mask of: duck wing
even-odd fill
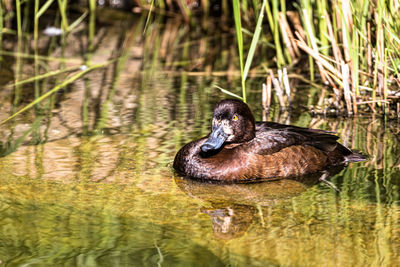
[[[338,137],[332,134],[332,132],[316,129],[311,129],[288,125],[271,122],[258,122],[256,125],[256,136],[249,145],[249,151],[264,155],[272,154],[286,147],[298,145],[312,146],[326,152],[331,152],[336,149],[339,149],[344,155],[353,153],[351,151],[337,142]]]

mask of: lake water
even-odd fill
[[[313,117],[303,108],[315,89],[300,86],[293,112],[280,112],[275,106],[265,118],[272,121],[335,131],[344,145],[368,155],[368,160],[336,171],[329,180],[335,186],[318,182],[318,175],[252,184],[222,185],[197,182],[176,176],[172,168],[173,159],[180,146],[209,132],[214,104],[227,96],[215,88],[214,83],[240,94],[239,79],[235,71],[235,46],[231,34],[209,31],[199,37],[186,26],[175,23],[151,24],[143,36],[143,20],[130,18],[123,22],[102,21],[106,26],[96,28],[95,39],[88,40],[83,30],[67,37],[63,46],[54,46],[50,53],[55,59],[39,59],[34,62],[28,57],[4,56],[0,111],[1,121],[33,100],[35,88],[43,93],[73,74],[62,74],[17,87],[6,86],[18,77],[22,80],[35,74],[35,62],[46,71],[104,62],[112,58],[117,60],[103,68],[91,72],[41,103],[37,109],[32,109],[0,126],[1,153],[0,164],[0,262],[5,265],[48,266],[358,266],[400,266],[400,195],[399,121],[369,116],[353,118],[333,118]],[[255,71],[248,80],[249,103],[258,121],[263,118],[260,100],[263,79]],[[82,57],[82,47],[89,43],[95,47]],[[51,38],[42,37],[42,47],[55,41]],[[11,49],[13,42],[6,42],[2,49]]]

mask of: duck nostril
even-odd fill
[[[205,143],[205,145],[204,143],[201,147],[201,149],[203,152],[207,152],[214,149],[214,147],[210,144]]]

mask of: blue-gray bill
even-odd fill
[[[214,126],[212,131],[208,138],[201,147],[202,152],[206,152],[214,150],[218,150],[223,144],[227,138],[228,137],[226,133],[224,131],[222,125],[218,126]]]

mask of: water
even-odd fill
[[[114,23],[97,31],[102,37],[101,46],[90,54],[92,62],[101,62],[113,56],[118,48],[123,47],[122,59],[105,68],[96,70],[57,93],[49,103],[43,102],[42,111],[31,110],[1,126],[0,191],[0,260],[3,265],[130,266],[334,266],[400,266],[400,228],[399,187],[400,183],[399,138],[399,121],[369,117],[362,117],[353,119],[312,117],[302,109],[302,102],[313,89],[303,87],[294,113],[280,113],[276,108],[266,117],[270,120],[302,126],[336,131],[344,144],[370,156],[366,162],[352,164],[333,175],[329,181],[339,189],[339,193],[326,183],[319,183],[317,176],[252,184],[220,185],[196,182],[176,176],[171,166],[175,154],[182,145],[208,133],[214,104],[227,96],[212,86],[214,82],[239,94],[239,80],[234,74],[221,72],[233,64],[230,56],[235,47],[228,34],[208,33],[201,38],[190,35],[187,27],[158,24],[152,26],[144,37],[139,34],[140,24],[134,19],[122,24]],[[249,103],[257,119],[261,121],[260,90],[263,79],[252,76],[249,83]],[[2,120],[9,116],[15,93],[13,87],[3,87],[0,116]],[[67,65],[79,65],[81,58],[78,48],[72,45],[66,47]],[[32,101],[33,85],[22,86],[21,107]],[[66,76],[57,76],[40,82],[39,87],[47,90]],[[20,76],[30,76],[32,62],[23,58],[18,64],[25,65]],[[201,70],[210,70],[208,76]],[[11,81],[4,78],[3,85]]]

